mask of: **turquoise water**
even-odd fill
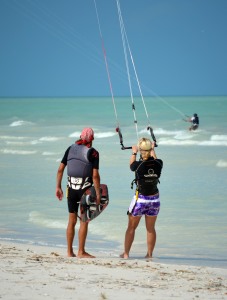
[[[92,126],[95,132],[94,146],[100,153],[100,171],[102,182],[108,184],[110,196],[110,204],[104,213],[89,225],[88,250],[105,255],[117,256],[122,250],[127,222],[126,211],[133,193],[130,187],[133,176],[129,169],[130,150],[121,151],[118,136],[115,131],[116,123],[112,100],[108,98],[30,98],[6,99],[0,98],[0,154],[1,209],[0,213],[1,239],[61,247],[66,247],[65,232],[68,217],[66,199],[60,202],[55,198],[55,181],[57,169],[66,148],[78,138],[83,127]],[[226,251],[227,247],[227,150],[227,97],[183,97],[145,98],[148,113],[158,143],[157,154],[164,162],[160,186],[161,208],[157,223],[157,240],[154,256],[157,261],[162,262],[192,264],[227,267]],[[131,106],[131,100],[127,98],[116,98],[117,117],[123,134],[125,147],[135,144],[137,139]],[[143,220],[141,220],[131,252],[132,257],[144,257],[146,250],[146,234]],[[148,136],[146,115],[139,99],[135,99],[139,137]],[[183,114],[190,115],[196,112],[200,117],[200,129],[195,132],[188,132],[189,123],[183,121]],[[63,182],[66,186],[66,176]]]

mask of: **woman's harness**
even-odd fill
[[[131,183],[131,189],[133,189],[133,184],[136,184],[136,200],[138,199],[138,195],[139,193],[143,195],[152,195],[158,192],[157,185],[159,183],[160,183],[158,176],[155,172],[153,168],[149,168],[150,161],[142,161],[139,165],[135,171],[135,178]],[[144,164],[147,165],[145,164],[149,165],[144,167],[147,169],[145,174],[143,174],[143,176],[144,177],[140,178],[142,176],[138,174],[138,171],[142,164],[143,166]],[[157,161],[156,161],[156,162],[160,163]]]

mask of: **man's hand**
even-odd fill
[[[96,197],[96,204],[99,205],[100,205],[101,201],[101,196],[100,195]]]
[[[62,200],[64,195],[63,196],[63,192],[61,188],[56,188],[56,197],[61,201]]]

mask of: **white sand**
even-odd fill
[[[0,247],[1,270],[0,271],[0,299],[12,300],[17,299],[29,300],[44,299],[59,299],[63,300],[70,299],[80,300],[97,299],[122,300],[185,299],[227,299],[227,270],[215,268],[172,265],[161,264],[144,259],[138,260],[139,259],[124,260],[119,258],[105,257],[98,257],[94,259],[87,259],[67,258],[65,255],[65,249],[51,248],[1,242]]]

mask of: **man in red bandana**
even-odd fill
[[[73,250],[73,242],[75,234],[75,228],[77,221],[79,204],[82,196],[86,190],[93,185],[95,189],[97,198],[96,203],[100,205],[100,186],[99,163],[99,152],[92,147],[92,142],[94,139],[94,131],[90,128],[84,128],[78,140],[66,150],[57,172],[56,193],[56,197],[61,201],[63,197],[63,193],[61,185],[63,175],[65,167],[67,166],[68,183],[67,186],[67,195],[69,216],[66,234],[67,238],[67,253],[69,257],[74,257],[76,256]],[[80,226],[78,235],[79,244],[77,258],[91,258],[95,257],[85,251],[85,246],[88,229],[88,223],[80,221]]]

